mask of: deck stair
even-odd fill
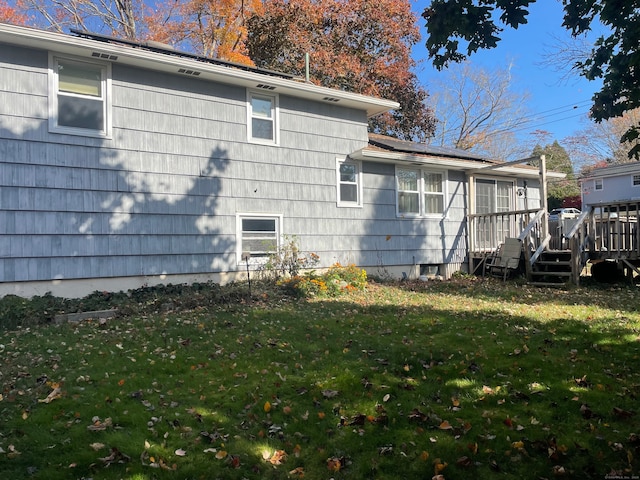
[[[529,284],[535,286],[558,287],[563,287],[570,283],[572,278],[572,256],[570,250],[545,250],[532,266]]]

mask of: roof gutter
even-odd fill
[[[0,23],[0,42],[19,46],[35,48],[86,58],[106,58],[116,64],[121,64],[181,75],[180,69],[196,72],[199,79],[251,88],[265,89],[273,92],[323,103],[366,111],[367,116],[370,117],[399,108],[399,104],[394,101],[323,87],[313,84],[224,65],[212,64],[188,58],[155,52],[132,46],[98,41],[60,33]]]
[[[415,155],[409,153],[381,151],[364,148],[349,155],[352,158],[358,160],[374,161],[386,163],[405,163],[417,166],[428,166],[446,167],[456,169],[470,173],[479,174],[495,172],[507,176],[515,176],[523,178],[539,178],[539,171],[534,168],[523,166],[514,165],[510,163],[501,163],[495,162],[457,159],[437,156]],[[566,174],[555,172],[547,172],[547,177],[557,179],[565,178]]]

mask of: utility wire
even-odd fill
[[[587,100],[556,108],[537,113],[524,116],[517,122],[508,126],[502,127],[499,126],[488,135],[494,135],[509,132],[516,132],[529,129],[535,129],[542,126],[558,122],[583,116],[585,112],[582,110],[586,104],[591,102]],[[550,120],[546,120],[559,115],[563,115],[574,110],[580,110],[580,113],[558,119]]]

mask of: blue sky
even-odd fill
[[[551,49],[554,37],[568,38],[568,33],[562,26],[563,13],[561,4],[554,0],[539,0],[529,7],[528,23],[516,30],[505,27],[497,48],[477,52],[470,59],[472,64],[488,68],[505,67],[510,60],[514,66],[512,70],[514,76],[513,87],[515,91],[529,91],[528,109],[530,114],[529,122],[516,132],[519,137],[532,137],[531,132],[538,130],[545,130],[551,133],[548,141],[558,140],[562,145],[562,139],[585,128],[592,95],[600,89],[601,82],[597,81],[590,82],[574,73],[568,79],[548,65],[543,65],[543,53]],[[414,58],[420,63],[416,71],[424,87],[430,92],[429,86],[441,73],[432,68],[424,47],[426,32],[424,19],[419,16],[419,22],[422,27],[423,40],[414,50]],[[419,1],[415,3],[415,10],[420,13],[429,2]]]

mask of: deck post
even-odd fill
[[[474,272],[473,256],[473,252],[475,252],[476,245],[475,230],[477,226],[472,220],[471,215],[475,214],[476,210],[475,203],[475,176],[472,172],[467,175],[468,195],[467,228],[467,241],[468,261],[469,265],[468,268],[470,274]]]
[[[541,223],[541,228],[542,238],[546,238],[548,234],[548,201],[547,197],[548,195],[547,182],[546,159],[545,155],[541,155],[540,158],[539,175],[540,173],[541,202],[541,206],[545,213],[543,221]]]

